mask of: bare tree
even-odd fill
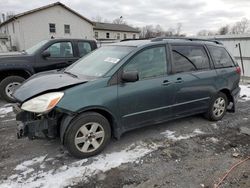
[[[157,26],[156,24],[154,31],[155,29],[155,35],[156,37],[160,37],[164,35],[164,31],[162,27],[158,24]]]
[[[249,22],[250,22],[248,19],[244,18],[240,21],[238,22],[237,22],[232,26],[231,31],[232,34],[243,34],[247,32],[249,26]]]
[[[216,32],[208,30],[202,30],[198,32],[197,35],[198,36],[212,36],[216,35]]]
[[[219,27],[218,34],[221,35],[225,35],[229,33],[229,25],[225,25],[227,26],[224,26],[220,28]]]
[[[155,37],[155,33],[153,25],[147,25],[143,27],[139,30],[141,30],[140,37],[141,38],[151,38]]]
[[[170,28],[166,31],[165,31],[164,35],[167,36],[174,36],[175,34],[175,29],[174,28]]]
[[[120,16],[120,17],[113,20],[113,23],[116,24],[127,24],[125,20],[124,20],[122,16]]]
[[[94,17],[92,17],[93,22],[94,21],[97,22],[103,22],[103,18],[99,15],[98,15]]]
[[[176,35],[179,36],[181,35],[182,25],[182,23],[177,23],[176,30]]]
[[[6,20],[10,19],[15,16],[15,13],[11,11],[9,12],[7,12],[6,15]]]

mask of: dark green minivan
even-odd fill
[[[126,131],[145,126],[161,123],[166,121],[196,114],[204,114],[209,120],[216,121],[221,119],[227,111],[234,112],[240,89],[239,85],[241,69],[236,62],[220,42],[188,38],[156,38],[151,40],[134,40],[116,43],[99,48],[64,70],[45,72],[35,75],[26,81],[14,92],[14,97],[17,101],[16,107],[18,126],[18,138],[26,136],[32,139],[39,137],[55,138],[59,136],[63,144],[73,156],[80,158],[92,156],[102,151],[112,137],[118,138]]]

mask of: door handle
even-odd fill
[[[168,80],[164,80],[162,84],[164,86],[166,86],[172,84],[172,82]]]
[[[66,61],[69,63],[70,63],[74,62],[71,60]]]
[[[174,83],[182,83],[183,82],[182,78],[177,78],[176,82]]]

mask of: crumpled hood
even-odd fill
[[[62,88],[79,84],[89,81],[89,79],[85,78],[81,78],[81,79],[73,77],[72,76],[62,72],[52,71],[48,71],[50,72],[46,72],[38,74],[33,76],[27,80],[15,91],[13,95],[15,99],[19,102],[23,102],[32,97],[44,92],[49,91],[54,91]]]

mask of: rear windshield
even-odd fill
[[[76,75],[82,75],[87,76],[100,77],[106,74],[112,68],[122,59],[132,51],[135,47],[119,46],[104,46],[94,51],[88,55],[82,58],[75,63],[73,65],[66,69],[66,71]]]

